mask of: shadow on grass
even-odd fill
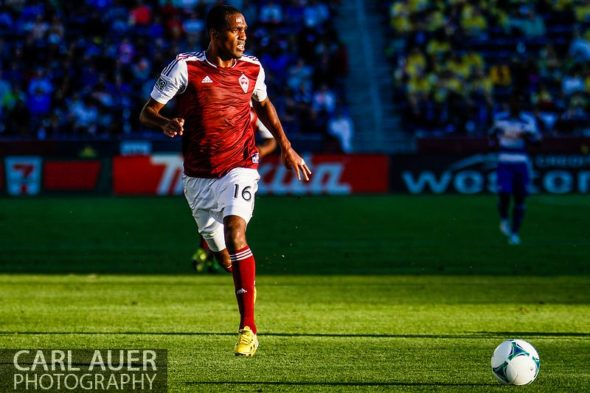
[[[307,337],[330,338],[389,338],[412,339],[470,339],[498,337],[590,337],[590,332],[466,332],[462,334],[365,334],[361,333],[357,334],[337,333],[296,333],[274,332],[262,332],[260,336],[273,337]],[[141,335],[184,336],[234,336],[236,332],[143,332],[121,331],[84,332],[82,331],[0,331],[0,335],[111,335]]]
[[[204,382],[186,381],[183,384],[191,386],[198,385],[254,385],[277,386],[360,386],[434,386],[457,386],[497,386],[497,383],[460,383],[438,382],[426,382],[422,383],[418,382],[402,382],[398,381],[390,382],[324,382],[302,381],[219,381],[208,381]]]
[[[525,337],[590,337],[590,332],[477,332],[477,334],[499,336]]]

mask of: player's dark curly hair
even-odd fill
[[[212,29],[217,31],[221,31],[228,26],[227,17],[237,13],[241,13],[241,11],[234,7],[227,5],[216,5],[209,11],[206,20],[206,28],[208,33]]]

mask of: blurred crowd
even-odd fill
[[[37,139],[56,138],[110,138],[128,135],[153,135],[154,131],[143,130],[137,120],[140,109],[149,96],[157,75],[180,52],[205,50],[208,40],[205,30],[205,17],[214,0],[84,0],[76,1],[50,0],[5,0],[0,3],[0,136]],[[285,1],[255,0],[224,1],[242,10],[249,25],[247,53],[259,57],[266,70],[268,90],[289,134],[308,134],[330,139],[329,126],[346,107],[343,80],[347,73],[347,51],[331,22],[338,8],[336,0],[293,0]]]
[[[387,54],[394,68],[394,97],[405,127],[416,135],[483,135],[490,125],[494,115],[505,110],[510,96],[515,91],[524,93],[528,105],[526,110],[536,117],[539,128],[546,134],[567,135],[588,135],[590,115],[590,2],[579,0],[537,0],[533,1],[511,0],[390,0],[382,3],[387,15],[390,33]]]

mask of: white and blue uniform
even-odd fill
[[[505,112],[497,115],[494,121],[494,124],[490,131],[498,140],[499,148],[497,174],[498,192],[503,193],[518,193],[523,195],[527,193],[530,179],[529,170],[530,161],[527,151],[527,142],[538,141],[540,137],[535,120],[532,116],[522,112],[515,117],[509,113]]]

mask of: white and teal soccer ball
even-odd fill
[[[540,361],[539,356],[535,348],[526,341],[517,339],[512,339],[503,342],[496,348],[492,356],[491,365],[493,373],[502,383],[516,385],[524,385],[532,383],[536,378],[540,370]]]

